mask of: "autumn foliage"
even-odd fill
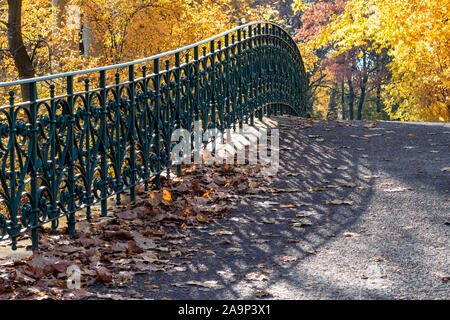
[[[314,67],[327,74],[328,86],[342,83],[342,92],[346,91],[345,96],[351,95],[351,90],[360,96],[363,92],[361,84],[365,82],[365,93],[376,92],[375,97],[381,97],[384,109],[392,118],[404,120],[426,120],[449,121],[450,52],[449,3],[444,0],[395,0],[391,1],[375,0],[302,1],[296,0],[295,9],[302,11],[302,28],[297,31],[297,36],[304,51],[309,52],[307,66],[316,79],[320,77]],[[335,66],[332,60],[338,57],[341,61]],[[322,109],[327,109],[323,105],[328,99],[322,100]],[[351,83],[356,81],[358,86],[353,88]],[[316,91],[323,92],[326,85]],[[350,81],[344,82],[342,76]],[[331,97],[329,90],[325,95]]]
[[[23,43],[30,61],[27,72],[21,74],[8,43],[8,11],[11,1],[1,0],[0,5],[0,81],[70,71],[133,60],[187,45],[252,20],[268,20],[283,23],[296,39],[309,75],[309,98],[317,114],[328,118],[426,120],[449,121],[449,70],[450,58],[449,3],[445,0],[262,0],[135,0],[23,0],[13,2],[22,4],[20,13]],[[0,105],[7,103],[8,96],[6,89],[0,92]]]

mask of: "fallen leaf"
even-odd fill
[[[385,192],[400,192],[414,190],[410,187],[395,187],[393,188],[389,188],[382,190]]]
[[[155,192],[152,191],[149,196],[148,200],[146,201],[148,201],[150,205],[155,207],[159,205],[160,203],[160,201],[157,196]]]
[[[53,258],[50,258],[39,255],[34,255],[32,259],[29,261],[27,261],[27,265],[30,267],[34,277],[37,278],[42,278],[49,274],[50,274],[55,270],[52,266],[56,261],[57,263],[57,259]]]
[[[218,281],[214,280],[211,280],[207,281],[202,281],[204,282],[198,281],[189,281],[185,283],[186,285],[195,286],[199,286],[208,288],[217,289],[224,288],[224,286],[219,284]]]
[[[298,257],[294,256],[290,256],[284,255],[279,257],[278,256],[278,260],[282,262],[290,262],[297,261]]]
[[[259,298],[263,297],[272,296],[271,293],[267,292],[269,291],[263,290],[259,290],[255,291],[255,296]]]
[[[118,240],[132,240],[133,238],[132,233],[128,231],[115,231],[106,230],[103,234],[103,238],[107,240],[117,239]]]
[[[122,220],[129,220],[136,219],[137,217],[137,213],[134,211],[124,211],[120,212],[117,212],[115,213],[116,217]]]
[[[379,262],[385,262],[389,260],[388,258],[380,257],[375,257],[371,259],[372,261]]]
[[[97,267],[96,270],[97,281],[105,283],[110,282],[112,281],[112,277],[110,272],[104,267]]]
[[[125,242],[114,242],[111,246],[111,250],[114,252],[121,252],[127,249],[128,248],[128,244]],[[132,241],[131,239],[130,241]]]
[[[142,248],[138,246],[134,240],[129,240],[127,246],[127,252],[132,255],[134,254],[138,254],[143,253],[144,250]]]
[[[359,233],[349,232],[344,232],[343,235],[345,237],[349,237],[353,238],[361,236],[360,235]]]
[[[247,274],[243,277],[247,280],[254,281],[265,281],[269,280],[269,278],[266,274],[259,272],[251,272]]]
[[[60,261],[58,261],[53,264],[52,263],[52,267],[56,272],[61,273],[66,273],[68,267],[74,264],[72,261],[62,260]]]
[[[330,205],[352,205],[355,203],[352,201],[344,200],[336,199],[338,200],[325,201],[325,204]]]
[[[171,202],[172,201],[172,197],[171,194],[167,189],[163,189],[163,195],[162,199],[168,202]]]
[[[327,189],[323,187],[310,187],[310,190],[313,191],[324,191]]]
[[[185,213],[192,216],[196,216],[198,214],[194,211],[192,211],[188,209],[185,209]]]
[[[294,204],[289,204],[287,205],[280,205],[280,208],[293,208],[298,206]]]
[[[19,270],[15,270],[15,281],[22,284],[29,285],[35,282],[36,280],[24,274]]]

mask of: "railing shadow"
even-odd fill
[[[379,235],[360,229],[365,221],[372,218],[373,198],[387,193],[379,189],[380,183],[389,182],[389,176],[398,179],[399,184],[414,184],[414,188],[430,188],[439,196],[447,192],[443,187],[444,180],[413,178],[400,170],[398,166],[408,166],[407,161],[399,164],[394,163],[395,157],[405,155],[399,149],[403,145],[406,132],[417,132],[413,126],[405,125],[398,136],[380,152],[380,144],[372,145],[363,136],[383,131],[383,140],[391,129],[391,123],[380,123],[380,131],[367,131],[360,122],[354,130],[362,139],[346,134],[340,137],[340,127],[353,125],[349,123],[334,122],[324,126],[314,126],[307,130],[295,120],[286,119],[290,126],[285,126],[286,118],[279,118],[280,130],[280,152],[281,168],[270,184],[270,188],[275,193],[261,193],[243,198],[224,220],[218,220],[216,224],[205,230],[193,230],[191,238],[199,240],[204,244],[188,262],[189,270],[182,274],[164,275],[152,275],[157,283],[167,280],[172,282],[216,280],[224,288],[216,290],[193,287],[171,293],[171,285],[155,294],[157,299],[254,299],[256,290],[266,289],[284,299],[390,299],[395,292],[405,291],[404,279],[382,280],[381,284],[391,288],[387,291],[372,282],[358,278],[358,272],[366,272],[377,263],[370,257],[390,257],[389,266],[415,267],[419,273],[411,277],[417,277],[427,269],[426,248],[422,245],[415,248],[414,231],[401,234],[405,243],[397,244],[406,251],[391,251],[396,242],[386,235],[398,229],[388,221],[381,227],[387,231]],[[349,261],[341,261],[338,251],[332,260],[322,260],[321,253],[336,249],[336,242],[350,247],[342,249],[343,254],[360,259],[357,266],[351,266]],[[360,235],[374,238],[368,242],[354,246],[350,242]],[[226,236],[210,235],[211,229],[231,230],[234,235]],[[354,279],[340,280],[342,269],[351,269]],[[344,204],[331,205],[329,201],[344,201]],[[205,254],[205,250],[214,251],[214,255]],[[414,288],[414,281],[408,290],[423,290]],[[446,144],[445,137],[440,137],[440,143]],[[442,128],[428,129],[439,133]],[[445,231],[439,242],[445,241]],[[439,284],[431,284],[440,290]],[[355,152],[356,147],[364,152]],[[365,248],[371,243],[377,245]],[[250,280],[258,277],[259,281]]]

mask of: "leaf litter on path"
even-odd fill
[[[92,217],[88,224],[88,228],[80,230],[72,237],[64,233],[64,228],[56,235],[43,233],[40,240],[41,253],[27,260],[13,261],[2,268],[0,276],[0,293],[2,298],[15,299],[30,298],[34,296],[37,300],[45,297],[53,299],[80,299],[80,294],[72,294],[70,289],[66,288],[67,268],[74,265],[81,270],[81,290],[90,290],[90,286],[95,283],[103,283],[113,288],[123,286],[135,274],[162,271],[184,272],[187,268],[171,260],[183,257],[188,258],[189,248],[183,248],[188,228],[202,228],[201,225],[223,217],[229,209],[232,199],[248,192],[248,185],[258,186],[256,174],[260,169],[258,166],[248,167],[245,172],[240,168],[218,166],[210,168],[203,168],[186,171],[183,178],[169,179],[162,177],[162,190],[145,190],[142,186],[137,187],[137,201],[125,203],[115,207],[108,207],[109,217],[100,217],[100,211],[92,210]],[[222,288],[216,280],[198,282],[192,281],[185,284],[209,288]],[[233,235],[231,230],[221,230],[212,235],[220,236]],[[102,298],[102,293],[86,291],[84,296]],[[32,290],[26,287],[34,283],[39,284]],[[242,249],[236,247],[236,252],[242,254]]]

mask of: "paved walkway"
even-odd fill
[[[258,295],[273,299],[450,299],[450,172],[442,169],[450,166],[450,124],[446,123],[352,122],[310,121],[279,117],[281,137],[280,146],[281,168],[275,178],[268,182],[269,191],[282,189],[287,192],[269,192],[243,197],[225,217],[198,229],[188,230],[189,240],[183,245],[183,255],[177,258],[182,266],[171,272],[155,272],[137,275],[135,281],[124,288],[107,289],[102,285],[96,285],[98,292],[150,299],[258,299]]]

